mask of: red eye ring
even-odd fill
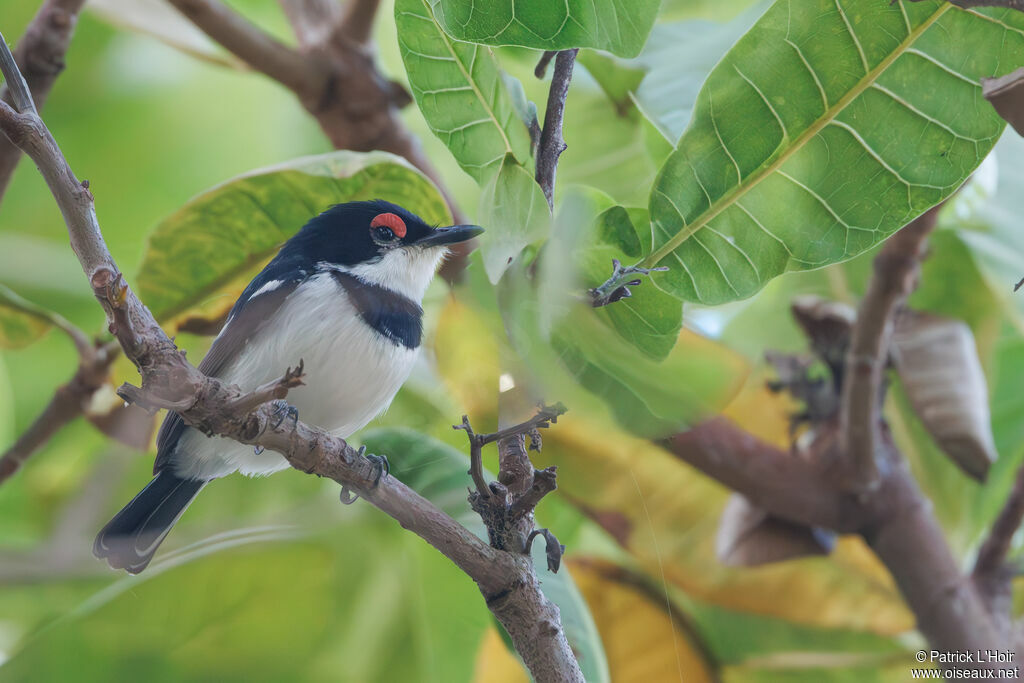
[[[390,229],[397,238],[402,238],[406,235],[407,231],[405,223],[401,217],[393,213],[382,213],[373,218],[370,225],[371,228],[386,227]]]

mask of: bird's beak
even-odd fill
[[[415,242],[416,246],[428,247],[448,245],[466,241],[483,233],[483,228],[475,225],[455,225],[455,226],[435,228],[432,232]]]

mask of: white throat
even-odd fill
[[[379,261],[351,266],[344,266],[322,262],[319,267],[334,269],[351,274],[370,284],[376,285],[400,294],[417,303],[421,302],[441,260],[448,251],[443,247],[403,247],[390,250]]]

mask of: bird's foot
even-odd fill
[[[390,472],[390,465],[387,457],[383,455],[377,455],[372,454],[364,456],[372,463],[373,463],[376,474],[374,481],[374,487],[378,486],[382,478],[389,476]]]
[[[292,420],[292,428],[296,429],[298,421],[298,409],[291,405],[286,401],[282,399],[273,402],[275,407],[272,417],[277,420],[270,427],[275,430],[279,428],[287,418]]]
[[[373,487],[376,488],[382,479],[390,475],[390,465],[387,457],[382,455],[366,454],[366,445],[359,447],[358,455],[364,457],[372,463],[375,471],[375,475],[373,481]],[[356,501],[359,497],[358,493],[354,493],[347,487],[343,485],[340,494],[340,501],[346,505],[350,505]]]

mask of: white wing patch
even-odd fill
[[[281,286],[284,282],[283,280],[271,280],[265,284],[250,296],[248,300],[250,301],[261,295],[275,290]]]

